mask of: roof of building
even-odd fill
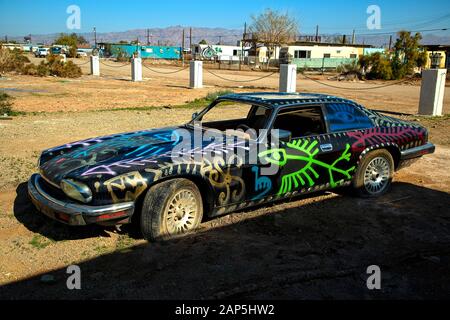
[[[267,92],[261,92],[257,93],[246,93],[230,94],[219,97],[219,99],[228,100],[232,100],[246,102],[257,103],[269,107],[273,107],[273,108],[285,106],[307,104],[313,103],[328,102],[343,102],[347,103],[356,104],[356,103],[350,100],[334,96],[321,94],[307,93],[289,93]]]

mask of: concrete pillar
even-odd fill
[[[131,70],[132,76],[132,81],[136,82],[138,81],[142,81],[142,59],[140,58],[132,58],[131,68],[133,69]]]
[[[203,72],[202,68],[203,64],[202,61],[191,61],[190,64],[190,88],[202,88],[203,86]]]
[[[446,75],[447,71],[446,69],[432,69],[428,70],[422,70],[422,78],[419,109],[419,114],[423,115],[442,116],[443,110],[443,102],[445,90]]]
[[[94,55],[90,56],[90,71],[91,75],[96,76],[100,76],[99,57]]]
[[[296,92],[296,87],[297,69],[297,65],[293,64],[281,64],[280,67],[279,91],[280,92],[292,93]]]

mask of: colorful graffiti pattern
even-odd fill
[[[287,144],[287,148],[283,149],[273,149],[262,152],[258,155],[267,161],[283,167],[290,161],[294,161],[301,162],[296,167],[300,169],[292,173],[283,175],[278,195],[281,195],[308,184],[309,188],[314,186],[319,175],[313,166],[318,166],[327,169],[329,174],[329,182],[332,188],[337,186],[337,180],[335,175],[339,175],[347,179],[351,179],[351,172],[355,169],[354,165],[346,169],[341,169],[336,166],[343,162],[350,162],[351,153],[349,153],[350,145],[347,144],[345,151],[332,164],[328,164],[315,158],[319,152],[318,141],[301,140],[301,139]]]

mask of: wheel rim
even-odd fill
[[[384,191],[387,186],[388,186],[390,177],[390,170],[391,172],[390,166],[388,160],[382,157],[377,157],[372,160],[368,165],[365,171],[364,178],[364,185],[367,191],[372,194],[378,194]]]
[[[167,206],[165,215],[166,219],[168,232],[172,234],[184,233],[194,228],[196,219],[198,214],[198,207],[195,195],[192,191],[188,190],[181,190],[176,193],[169,201]]]

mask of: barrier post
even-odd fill
[[[428,70],[422,70],[422,79],[420,97],[419,110],[419,114],[421,115],[442,116],[443,110],[443,102],[445,90],[445,86],[447,70],[445,69],[432,69]]]
[[[204,62],[200,61],[191,61],[190,64],[190,88],[196,89],[198,88],[202,88],[203,86],[203,76],[202,78],[203,72],[202,67]]]
[[[297,65],[293,64],[281,64],[280,67],[279,89],[279,92],[291,93],[295,93],[296,91]]]
[[[95,55],[91,55],[90,58],[90,71],[91,75],[96,76],[100,76],[99,58],[99,57]]]
[[[142,81],[142,59],[140,58],[132,58],[131,69],[132,67],[131,73],[132,71],[132,81],[135,82]]]

